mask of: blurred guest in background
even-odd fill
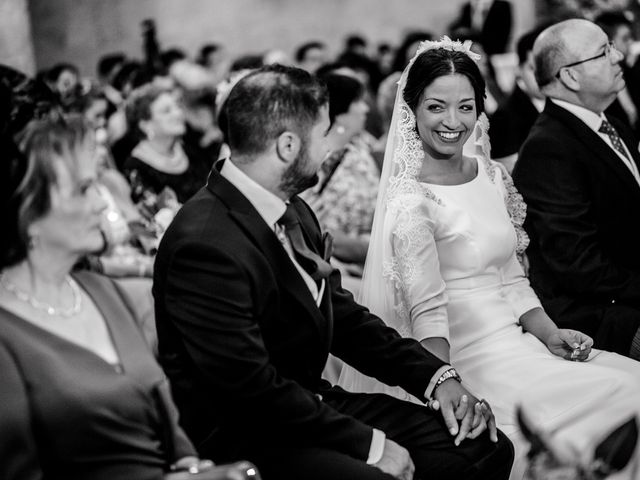
[[[102,55],[98,61],[96,70],[97,72],[97,80],[103,93],[106,97],[109,103],[109,107],[107,111],[107,117],[111,115],[121,104],[123,100],[121,93],[112,85],[115,77],[126,61],[126,56],[120,52]]]
[[[138,238],[132,229],[132,224],[141,225],[145,220],[131,198],[131,189],[127,180],[121,172],[116,169],[106,139],[106,121],[107,99],[98,88],[94,88],[79,96],[70,109],[81,114],[95,133],[95,152],[98,166],[97,171],[96,187],[105,204],[102,220],[102,231],[108,246],[98,255],[89,256],[84,266],[93,270],[114,277],[136,276],[140,277],[151,276],[153,257],[139,247]],[[146,236],[152,236],[156,231],[150,228]]]
[[[363,36],[356,34],[350,34],[345,38],[344,49],[341,55],[354,54],[356,55],[367,56],[368,52],[367,51],[367,40]]]
[[[305,192],[302,196],[310,204],[324,231],[328,231],[334,237],[334,256],[342,270],[344,285],[354,293],[357,288],[366,256],[376,200],[379,172],[370,152],[369,146],[362,138],[367,115],[369,109],[364,99],[364,86],[355,78],[334,73],[322,77],[327,85],[329,93],[329,117],[332,124],[327,136],[327,142],[330,153],[323,163],[320,171],[318,184]]]
[[[146,70],[142,63],[131,60],[124,63],[114,77],[113,82],[113,86],[120,94],[123,100],[119,105],[115,112],[109,117],[107,126],[111,147],[112,155],[117,168],[121,171],[132,150],[138,142],[132,130],[128,128],[124,102],[134,89],[151,82],[153,78],[152,74]]]
[[[129,126],[140,140],[125,163],[124,168],[132,188],[132,198],[136,202],[157,196],[174,196],[178,203],[183,203],[204,185],[209,172],[203,163],[190,158],[183,147],[181,140],[186,130],[184,112],[177,100],[174,92],[153,84],[148,84],[133,92],[127,102],[126,114]]]
[[[294,56],[296,66],[314,74],[316,73],[318,69],[328,62],[327,46],[323,43],[318,41],[312,41],[303,44],[296,49]]]
[[[231,74],[239,71],[256,69],[261,67],[265,64],[264,61],[264,54],[245,54],[240,56],[233,60],[230,66],[229,73]]]
[[[500,162],[511,172],[516,161],[518,152],[536,119],[544,107],[544,98],[537,85],[535,78],[532,50],[534,42],[542,29],[537,29],[523,35],[517,42],[518,64],[516,76],[516,85],[506,101],[500,106],[492,116],[490,128],[491,153],[492,159]]]
[[[222,133],[217,124],[216,115],[216,91],[212,88],[204,88],[184,91],[182,99],[186,122],[186,130],[183,141],[190,151],[194,151],[193,160],[197,158],[204,163],[205,168],[210,169],[213,164],[218,157],[223,140]]]
[[[485,112],[490,118],[497,109],[507,99],[507,94],[498,83],[495,70],[481,40],[480,36],[471,29],[460,28],[452,32],[451,38],[462,42],[469,41],[473,42],[472,47],[472,51],[481,56],[478,65],[485,81],[486,85]]]
[[[507,50],[508,43],[512,28],[512,11],[511,2],[504,0],[471,0],[462,7],[459,18],[450,26],[450,30],[453,31],[459,28],[465,28],[470,29],[479,34],[479,40],[482,44],[486,53],[490,55],[505,53]]]
[[[377,62],[380,72],[383,77],[389,75],[392,71],[393,62],[395,57],[395,50],[389,43],[383,42],[378,45],[376,53],[375,60]]]
[[[66,106],[73,102],[80,89],[80,77],[78,67],[69,63],[60,63],[47,70],[43,75],[43,79],[49,86],[59,97],[61,103]]]
[[[228,73],[230,62],[229,56],[227,51],[222,45],[214,43],[210,43],[202,46],[198,54],[196,62],[208,70],[210,74],[213,86],[224,79]]]
[[[399,47],[396,49],[395,56],[392,66],[392,72],[402,72],[405,68],[409,60],[414,56],[420,42],[434,38],[432,32],[422,31],[411,31],[405,35]]]
[[[398,82],[401,76],[401,72],[393,72],[382,81],[378,89],[376,100],[377,107],[383,128],[383,132],[378,139],[372,146],[371,151],[373,157],[376,162],[379,171],[381,172],[388,135],[389,129],[391,123]]]

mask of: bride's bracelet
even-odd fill
[[[451,367],[444,372],[442,374],[438,379],[434,385],[433,392],[444,382],[449,379],[454,379],[461,383],[462,379],[455,369],[455,368]]]

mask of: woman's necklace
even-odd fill
[[[179,174],[184,172],[188,167],[188,158],[184,150],[178,142],[175,143],[169,152],[159,149],[147,139],[138,145],[131,154],[136,156],[141,160],[156,169],[162,172],[172,174]]]
[[[6,278],[5,273],[0,273],[0,285],[7,291],[13,295],[19,300],[28,304],[35,309],[46,312],[50,316],[71,317],[76,315],[80,312],[82,305],[82,298],[78,284],[71,277],[67,275],[65,280],[71,289],[73,297],[73,303],[72,307],[65,309],[55,307],[50,304],[40,301],[28,293],[20,289]]]

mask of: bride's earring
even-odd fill
[[[341,125],[338,125],[336,128],[336,133],[340,135],[343,135],[346,131],[345,127]]]

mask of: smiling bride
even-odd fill
[[[514,412],[520,403],[537,426],[552,433],[578,461],[588,461],[594,446],[612,428],[640,411],[640,363],[612,353],[592,349],[592,339],[577,330],[559,329],[543,310],[519,263],[529,241],[521,227],[527,210],[504,167],[489,160],[487,122],[483,112],[484,82],[468,45],[446,39],[439,42],[424,42],[400,79],[385,157],[370,245],[365,268],[360,301],[405,336],[417,338],[426,349],[453,365],[474,395],[489,400],[499,427],[510,437],[516,448],[516,460],[511,478],[523,478],[525,451]],[[382,392],[411,400],[410,395],[399,388],[386,386],[346,366],[339,381],[347,390]],[[627,478],[638,478],[631,467],[624,472]],[[481,402],[475,405],[462,405],[462,409],[483,407]]]

